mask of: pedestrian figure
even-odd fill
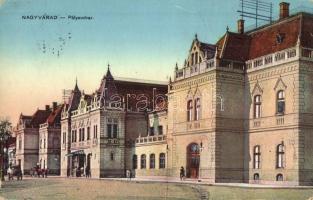
[[[185,170],[183,166],[181,166],[180,171],[180,180],[184,180],[183,179],[185,176]]]
[[[130,181],[131,177],[131,173],[130,170],[126,170],[126,179],[127,177]]]
[[[47,167],[44,172],[45,172],[44,175],[45,173],[45,178],[47,178],[48,172],[49,169]]]
[[[41,169],[41,175],[43,179],[45,175],[45,169]]]
[[[13,175],[12,177],[13,173],[12,175],[12,170],[10,166],[9,167],[7,170],[8,178],[9,182],[12,178],[13,181]]]
[[[19,164],[17,167],[17,180],[22,180],[22,172],[21,167]]]
[[[90,177],[89,176],[89,166],[86,166],[85,171],[86,178]]]

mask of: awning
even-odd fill
[[[81,155],[85,154],[84,151],[85,150],[76,150],[78,151],[74,151],[70,153],[65,155],[66,156],[72,156],[77,155]]]

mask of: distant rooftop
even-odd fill
[[[140,79],[132,78],[118,77],[114,77],[115,80],[120,81],[128,82],[141,83],[148,84],[163,85],[167,85],[168,83],[167,81],[163,81],[151,80]]]

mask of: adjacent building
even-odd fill
[[[21,114],[16,128],[16,164],[21,166],[21,168],[24,174],[29,174],[30,170],[37,165],[38,161],[39,143],[39,130],[40,124],[44,123],[50,114],[51,112],[47,106],[45,110],[37,110],[32,116],[28,116]]]
[[[50,174],[60,175],[60,159],[61,143],[60,145],[61,137],[61,112],[63,108],[63,104],[57,106],[57,102],[53,102],[51,112],[47,119],[45,123],[40,124],[39,133],[39,158],[38,163],[42,169],[48,169]]]
[[[72,93],[62,112],[62,118],[61,122],[62,132],[61,157],[61,176],[81,176],[89,174],[93,177],[124,177],[126,169],[132,169],[131,160],[134,149],[133,147],[136,139],[139,135],[147,136],[147,111],[154,109],[159,102],[166,99],[167,87],[167,83],[140,80],[136,79],[128,79],[114,78],[108,68],[107,72],[101,81],[99,88],[93,94],[85,94],[81,92],[76,84]]]
[[[15,157],[14,165],[20,165],[22,170],[24,174],[29,174],[32,168],[34,168],[38,166],[43,169],[49,169],[49,174],[60,174],[60,151],[61,123],[60,125],[61,111],[64,105],[58,105],[54,101],[51,109],[49,105],[46,105],[45,110],[38,109],[32,116],[29,116],[21,114],[17,125],[15,128],[16,140],[16,145],[10,149],[12,156],[16,156]]]

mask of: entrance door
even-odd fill
[[[190,178],[198,178],[199,174],[199,166],[200,160],[199,145],[195,143],[191,143],[193,144],[188,145],[187,150],[187,177]]]

